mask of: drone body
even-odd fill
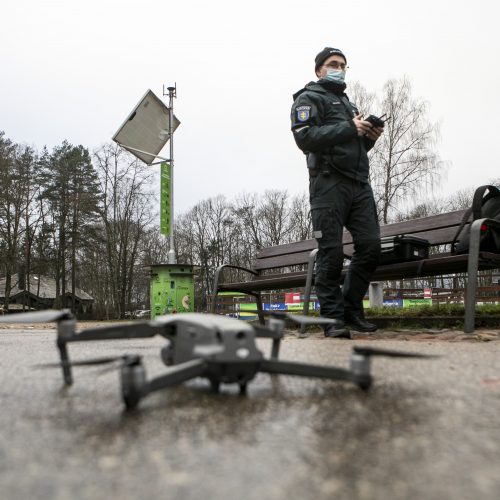
[[[87,366],[121,361],[121,388],[123,400],[127,409],[134,409],[141,399],[152,392],[176,385],[197,377],[203,377],[209,380],[213,390],[218,391],[221,384],[239,384],[240,392],[245,394],[248,382],[259,372],[322,378],[351,381],[366,391],[371,385],[373,380],[370,372],[372,355],[396,357],[430,357],[424,355],[359,347],[353,347],[349,369],[277,360],[285,325],[285,318],[300,324],[327,324],[333,321],[322,318],[311,318],[280,313],[269,319],[266,326],[248,324],[240,320],[212,314],[188,313],[177,315],[161,316],[151,321],[142,321],[105,327],[88,329],[76,334],[76,320],[68,310],[58,311],[45,311],[17,314],[0,318],[0,322],[23,323],[29,322],[56,321],[58,326],[57,344],[61,361],[56,366],[62,367],[64,384],[72,385],[72,366]],[[135,355],[70,362],[67,345],[73,342],[138,338],[150,338],[158,335],[165,337],[166,343],[160,353],[163,363],[170,368],[165,374],[151,380],[147,380],[146,371],[140,356]],[[266,358],[256,345],[257,337],[272,339],[271,358]]]
[[[246,391],[247,383],[254,378],[260,367],[264,357],[261,351],[257,348],[254,328],[240,321],[222,316],[187,313],[182,315],[158,317],[152,324],[160,325],[161,334],[169,341],[161,350],[161,358],[165,365],[174,367],[165,375],[149,383],[145,382],[145,372],[141,363],[125,363],[122,367],[122,391],[127,408],[135,407],[135,401],[152,391],[175,385],[198,376],[207,378],[210,382],[213,390],[217,392],[221,383],[228,384],[237,383],[242,393]]]

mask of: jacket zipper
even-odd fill
[[[356,179],[355,180],[359,182],[359,171],[360,167],[361,149],[361,143],[362,137],[359,136],[357,137],[358,141],[358,151],[357,166],[355,174]],[[340,100],[348,114],[349,115],[353,118],[355,117],[354,113],[351,107],[348,107],[344,101],[343,97],[339,97]]]

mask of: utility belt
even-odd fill
[[[310,177],[316,177],[320,174],[326,177],[330,177],[332,170],[328,163],[322,161],[322,155],[317,153],[307,153],[307,166],[309,173]]]

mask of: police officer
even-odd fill
[[[380,231],[373,194],[369,181],[369,164],[367,154],[383,131],[383,127],[375,127],[367,121],[345,94],[346,57],[339,49],[327,47],[315,57],[315,70],[318,81],[309,83],[295,95],[291,116],[293,134],[298,147],[306,154],[310,180],[309,185],[311,211],[314,235],[318,243],[315,286],[320,305],[321,316],[336,319],[335,323],[325,328],[325,337],[350,337],[348,326],[357,331],[370,332],[376,331],[376,326],[364,319],[362,300],[368,288],[371,276],[378,263],[380,252]],[[340,286],[344,256],[342,241],[345,226],[353,237],[354,251],[342,290]]]

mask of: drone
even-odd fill
[[[214,392],[219,392],[221,384],[238,384],[240,394],[246,394],[248,383],[260,372],[275,375],[294,375],[352,382],[363,390],[368,390],[374,381],[371,372],[371,357],[376,356],[407,358],[428,358],[436,356],[356,346],[352,350],[349,369],[288,361],[277,359],[287,320],[302,325],[317,325],[330,324],[336,320],[317,318],[273,312],[265,325],[249,324],[234,318],[214,314],[194,313],[160,316],[155,319],[102,327],[90,328],[76,333],[76,318],[69,310],[47,310],[16,314],[0,318],[0,323],[24,323],[57,322],[57,345],[61,362],[42,366],[61,367],[64,385],[73,385],[72,366],[91,366],[120,362],[121,395],[127,411],[136,408],[140,401],[149,394],[200,377],[208,379]],[[170,368],[166,373],[151,380],[147,379],[145,368],[140,355],[128,355],[81,360],[70,362],[67,344],[74,342],[148,338],[161,335],[166,341],[160,352],[162,362]],[[270,357],[266,358],[255,342],[257,338],[267,338],[272,340]]]

